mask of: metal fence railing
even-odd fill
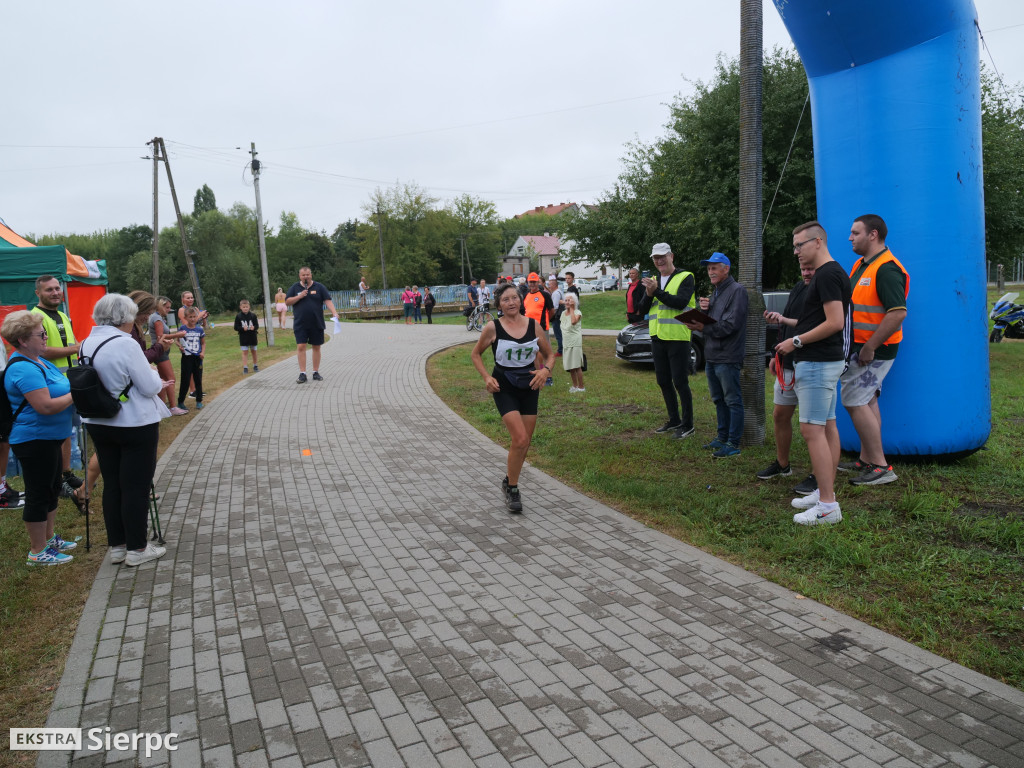
[[[368,308],[398,306],[402,305],[401,296],[404,291],[404,285],[400,288],[374,289],[367,291],[367,304]],[[430,290],[434,294],[436,303],[465,303],[468,286],[464,285],[451,285],[447,286],[430,286]],[[331,291],[332,300],[337,310],[343,310],[356,309],[360,307],[360,295],[358,290]],[[424,292],[422,286],[419,291]]]
[[[1010,283],[1019,283],[1024,282],[1024,257],[1020,257],[1009,261],[1003,261],[1003,281]],[[987,282],[995,284],[998,280],[998,272],[999,264],[993,261],[989,260],[986,262]]]

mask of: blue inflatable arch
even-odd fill
[[[807,71],[812,109],[818,217],[828,232],[830,253],[849,271],[856,259],[847,241],[854,217],[871,212],[884,217],[889,229],[887,244],[912,275],[904,338],[880,399],[885,454],[904,457],[963,455],[984,446],[990,431],[991,409],[987,336],[979,53],[973,1],[965,0],[773,0]],[[859,440],[847,414],[840,406],[838,420],[843,449],[859,451]]]

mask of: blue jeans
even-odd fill
[[[719,441],[738,447],[743,433],[744,419],[744,412],[740,384],[740,375],[741,365],[737,363],[706,363],[706,375],[710,396],[716,407],[717,417],[717,437]]]
[[[562,331],[560,322],[560,318],[556,319],[552,318],[551,323],[557,344],[557,352],[561,354],[563,350]]]

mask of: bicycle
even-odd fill
[[[485,325],[494,319],[493,315],[489,310],[489,304],[475,306],[472,311],[467,317],[466,322],[467,331],[475,331],[480,332]]]

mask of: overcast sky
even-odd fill
[[[443,200],[465,192],[494,202],[503,217],[548,203],[596,201],[615,182],[627,142],[662,136],[672,97],[713,76],[716,55],[739,55],[739,12],[736,0],[697,3],[690,0],[463,0],[350,2],[301,0],[177,0],[173,3],[55,1],[6,3],[3,13],[3,122],[0,131],[0,218],[21,235],[90,232],[152,222],[152,167],[147,140],[164,137],[182,210],[191,213],[194,192],[205,183],[213,189],[222,211],[238,201],[255,206],[251,175],[247,171],[249,144],[254,141],[264,167],[260,185],[265,220],[276,226],[282,211],[293,211],[305,227],[330,232],[345,219],[366,217],[362,209],[375,188],[413,182]],[[1008,83],[1024,82],[1024,4],[1019,0],[975,0],[983,33],[996,66]],[[791,44],[771,1],[765,0],[765,47]],[[161,170],[159,203],[161,227],[175,223],[169,187]]]

